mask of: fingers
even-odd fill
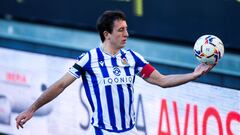
[[[20,122],[17,126],[17,129],[19,129],[19,127],[23,128],[23,123]]]
[[[217,64],[215,63],[216,64],[207,65],[207,67],[203,73],[204,74],[208,73],[212,68],[213,70],[213,67]]]
[[[26,116],[20,115],[16,118],[16,125],[17,129],[22,128],[23,128],[23,126],[27,121],[28,120]]]
[[[208,71],[209,71],[215,67],[217,63],[209,65]]]
[[[199,65],[200,76],[202,76],[209,72],[212,68],[214,66],[202,63]]]
[[[217,63],[213,64],[206,64],[202,63],[200,64],[196,67],[194,71],[196,75],[196,78],[198,78],[204,75],[210,71]]]
[[[201,65],[201,76],[205,75],[207,72],[209,68],[209,65],[207,65],[203,63],[201,63],[200,67]]]
[[[22,117],[21,119],[19,115],[15,120],[16,120],[16,126],[18,130],[20,126],[22,129],[23,127],[23,126],[21,122]]]

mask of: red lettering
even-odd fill
[[[25,75],[19,74],[20,73],[7,72],[6,75],[6,80],[8,81],[20,83],[26,83],[27,82],[26,77]]]
[[[197,105],[194,105],[194,135],[198,135],[198,110]]]
[[[189,133],[189,134],[198,135],[200,131],[202,135],[206,135],[210,133],[216,134],[217,135],[221,135],[225,134],[230,135],[235,135],[239,133],[234,133],[234,129],[239,129],[240,127],[240,114],[239,112],[231,111],[227,114],[225,124],[222,120],[220,114],[217,109],[213,107],[209,107],[205,110],[203,110],[203,119],[199,121],[199,112],[198,107],[197,105],[193,105],[193,123],[192,129],[193,127],[193,132]],[[178,119],[182,117],[180,116],[179,115],[179,109],[177,105],[177,102],[175,101],[172,102],[173,110],[168,110],[167,101],[166,99],[162,99],[161,103],[160,118],[159,120],[158,135],[171,135],[171,133],[173,133],[177,135],[188,135],[188,131],[191,124],[189,125],[190,120],[191,121],[190,113],[191,106],[190,104],[186,104],[185,111],[184,122],[182,122]],[[169,111],[173,111],[173,116],[175,121],[176,131],[170,131],[173,130],[170,126],[169,115]],[[202,120],[202,127],[199,127],[199,122],[201,122]],[[217,125],[214,129],[213,125],[215,124]],[[223,128],[223,126],[226,130],[225,132]],[[180,124],[183,123],[185,124],[183,125]],[[183,126],[182,129],[180,127]],[[223,122],[225,125],[224,127]],[[237,123],[238,125],[235,124]]]
[[[202,124],[203,135],[207,135],[207,122],[209,117],[212,116],[217,120],[218,127],[219,131],[219,135],[223,135],[223,129],[221,119],[219,114],[215,108],[211,107],[208,107],[206,111],[203,118],[203,126]]]
[[[7,73],[6,76],[6,80],[12,80],[13,76],[11,73]]]
[[[162,104],[160,112],[159,128],[158,135],[171,135],[170,126],[168,112],[166,99],[163,99],[162,102]],[[166,123],[167,127],[167,131],[166,132],[162,130],[162,127],[163,115],[165,113],[166,122],[168,123]]]
[[[240,114],[236,112],[232,112],[234,111],[230,112],[229,112],[227,116],[226,123],[226,130],[228,135],[234,135],[232,131],[231,130],[231,122],[234,120],[239,122],[240,124]]]
[[[174,112],[176,125],[177,130],[177,134],[180,135],[180,131],[179,120],[177,106],[176,102],[174,100],[173,105]],[[185,122],[184,127],[184,135],[187,135],[188,123],[189,118],[190,104],[187,104],[186,107],[185,120],[184,124]]]
[[[187,135],[188,125],[189,118],[190,104],[187,104],[186,107],[185,120],[184,131],[184,135]]]
[[[174,114],[175,116],[176,130],[177,128],[177,134],[180,135],[179,119],[178,114],[177,105],[175,101],[173,103]]]

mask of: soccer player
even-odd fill
[[[160,73],[152,66],[138,53],[132,50],[124,50],[129,34],[126,19],[124,13],[121,11],[105,11],[99,18],[97,22],[97,27],[102,43],[99,47],[95,48],[80,56],[79,56],[77,61],[69,70],[65,75],[53,84],[26,110],[18,115],[16,119],[16,126],[19,130],[19,127],[23,128],[23,125],[30,119],[31,119],[35,111],[58,96],[65,88],[78,78],[82,78],[87,97],[93,113],[91,122],[95,134],[112,134],[129,134],[127,135],[137,134],[136,128],[134,127],[135,123],[135,114],[133,104],[133,100],[135,75],[138,74],[148,82],[164,88],[176,86],[183,84],[196,79],[206,73],[214,67],[214,65],[208,65],[202,64],[198,65],[192,73],[172,75],[164,75]]]

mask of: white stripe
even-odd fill
[[[116,122],[116,127],[121,130],[122,129],[121,125],[121,121],[120,108],[120,104],[119,106],[120,101],[119,100],[117,86],[116,85],[112,85],[112,95],[113,99],[114,111]],[[115,111],[118,110],[120,111]]]
[[[85,64],[89,61],[89,54],[87,52],[80,60],[76,62],[76,63],[82,67],[86,65]]]
[[[87,81],[88,79],[88,83],[90,86],[89,85],[90,92],[92,99],[93,104],[95,108],[95,112],[96,112],[98,108],[97,107],[97,103],[96,98],[93,87],[92,86],[91,78],[89,74],[87,72],[86,75],[87,79],[88,77]],[[97,124],[98,118],[97,113],[93,113],[94,122],[93,125],[95,126],[99,126]]]
[[[120,108],[120,104],[119,106],[120,101],[119,100],[117,86],[115,85],[111,85],[112,93],[113,103],[114,111],[113,109],[114,113],[116,122],[116,127],[121,130],[122,129],[121,125],[121,121]],[[105,57],[108,59],[106,63],[108,66],[113,67],[111,61],[111,57],[109,57],[109,55],[104,54],[104,58]],[[109,75],[109,76],[113,77],[115,76],[113,72],[113,68],[107,68]]]
[[[130,101],[129,97],[128,94],[129,95],[127,87],[127,85],[124,85],[123,87],[123,91],[124,95],[126,95],[128,96],[124,96],[124,100],[125,104],[124,109],[125,107],[125,123],[126,121],[125,125],[126,123],[126,128],[130,127],[129,123],[130,123],[129,107],[129,101]]]
[[[68,73],[75,77],[75,78],[79,78],[81,76],[79,76],[74,72],[78,72],[77,71],[75,68],[71,67],[70,67],[68,71]]]
[[[97,76],[97,78],[99,82],[98,85],[99,83],[100,97],[102,109],[103,121],[107,129],[111,129],[110,126],[111,126],[110,123],[108,110],[108,106],[106,97],[106,93],[105,86],[103,84],[102,80],[99,79],[99,77],[102,78],[103,76],[101,72],[101,69],[99,68],[94,68],[94,72],[99,74],[99,76]],[[94,55],[94,59],[98,60],[97,55],[97,54],[96,50],[93,51]],[[94,66],[99,67],[98,63],[100,62],[97,61]],[[105,64],[104,62],[103,65]]]
[[[93,113],[94,122],[93,124],[94,126],[98,126],[98,112],[97,114],[98,107],[97,102],[96,98],[97,99],[95,94],[94,89],[91,78],[91,76],[87,73],[86,75],[88,82],[92,98],[95,109],[95,113]],[[95,63],[93,62],[96,56],[96,54],[95,56],[93,52],[94,50],[95,49],[91,50],[90,49],[91,61],[91,67],[93,67]],[[93,71],[93,68],[92,69]]]

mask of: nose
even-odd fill
[[[124,37],[128,37],[129,35],[127,30],[125,30],[124,33]]]

